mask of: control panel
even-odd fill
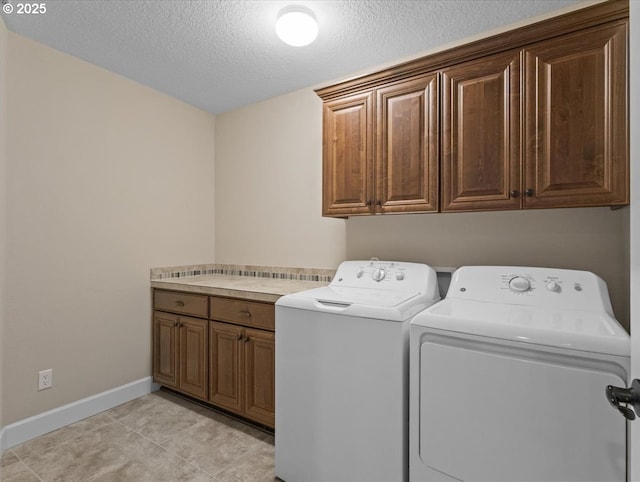
[[[435,282],[436,276],[435,271],[430,267],[424,264],[405,262],[381,261],[375,258],[367,261],[344,261],[338,268],[331,284],[335,286],[342,286],[366,288],[373,288],[403,291],[423,291],[425,286]]]
[[[550,268],[525,267],[477,266],[461,267],[454,273],[447,297],[457,298],[494,303],[514,304],[545,307],[606,311],[612,314],[611,305],[607,288],[603,280],[591,272]]]

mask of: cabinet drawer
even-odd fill
[[[251,327],[256,327],[274,331],[275,329],[275,310],[273,304],[255,302],[217,297],[210,297],[210,318],[221,321],[225,321]]]
[[[199,295],[168,291],[154,290],[154,310],[166,311],[199,317],[208,318],[208,297],[204,295]]]

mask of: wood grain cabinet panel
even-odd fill
[[[520,51],[513,51],[461,64],[443,71],[442,118],[442,211],[470,210],[518,209],[520,205],[520,171],[521,167],[520,144]]]
[[[371,195],[373,184],[373,167],[372,163],[373,149],[373,93],[368,92],[325,103],[323,109],[323,185],[323,214],[329,216],[343,216],[351,214],[363,214],[371,211]]]
[[[367,90],[324,102],[323,130],[323,215],[343,217],[354,215],[399,212],[432,212],[438,210],[438,110],[438,74],[429,74],[393,83],[376,90]]]
[[[275,336],[273,332],[240,327],[227,323],[210,321],[209,335],[211,348],[209,358],[210,367],[209,400],[216,405],[273,428],[275,417]]]
[[[159,311],[155,311],[153,327],[153,375],[156,382],[183,392],[195,397],[206,400],[208,393],[208,369],[207,364],[208,350],[207,321]]]
[[[275,420],[275,333],[248,329],[245,334],[246,338],[244,347],[245,385],[245,399],[246,405],[245,409],[247,416],[269,426],[274,426]]]
[[[154,290],[154,308],[161,311],[177,313],[198,317],[206,318],[208,315],[208,297],[205,295],[199,295],[172,291]]]
[[[248,419],[273,428],[275,419],[275,304],[249,300],[154,289],[153,296],[153,377],[155,382],[199,399]],[[185,311],[191,313],[204,314],[203,318],[184,316]]]
[[[275,328],[275,309],[273,303],[264,303],[239,299],[235,299],[213,296],[210,299],[210,308],[211,318],[216,320],[229,322],[246,326],[265,329],[273,331]]]
[[[226,323],[210,322],[209,334],[210,338],[209,370],[210,376],[209,400],[217,405],[236,412],[242,412],[242,395],[241,376],[243,365],[241,353],[243,333],[243,328]]]
[[[174,388],[178,388],[178,343],[176,338],[177,332],[176,326],[180,316],[161,312],[154,312],[153,327],[153,377],[155,382]]]
[[[526,94],[526,164],[525,187],[529,195],[524,200],[524,207],[545,207],[628,204],[628,194],[627,51],[628,22],[618,22],[530,46],[525,49]]]
[[[208,326],[206,320],[183,317],[181,317],[179,323],[179,339],[180,347],[179,354],[180,360],[179,367],[180,369],[179,384],[178,388],[188,394],[201,399],[206,399],[208,394],[208,368],[207,364],[208,352]]]
[[[626,205],[629,200],[628,67],[628,1],[607,1],[463,45],[317,90],[323,101],[323,215],[346,217],[351,215],[408,212],[508,210],[512,209]]]
[[[380,213],[397,212],[425,212],[438,211],[438,75],[434,74],[395,84],[376,90],[377,129],[375,210]]]

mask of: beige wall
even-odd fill
[[[151,375],[149,270],[151,266],[214,262],[214,116],[114,74],[9,32],[8,37],[6,93],[7,217],[6,317],[4,334],[3,425]],[[37,392],[37,371],[52,367],[54,388]]]
[[[4,425],[3,420],[3,391],[5,346],[4,341],[5,309],[5,278],[4,274],[6,270],[6,190],[5,171],[6,165],[5,110],[6,101],[5,76],[7,32],[4,22],[0,15],[0,433]],[[0,445],[0,452],[3,450]]]
[[[335,267],[342,259],[377,258],[425,262],[436,266],[455,267],[467,264],[496,264],[550,266],[594,271],[608,282],[616,315],[628,327],[628,263],[626,238],[627,208],[615,211],[605,208],[564,209],[510,212],[368,216],[342,220],[321,218],[321,101],[310,88],[218,116],[216,126],[216,261],[323,267]]]
[[[346,257],[345,222],[321,217],[322,173],[322,103],[311,89],[305,89],[242,108],[216,117],[216,262],[284,266],[334,267]]]
[[[629,207],[618,210],[607,208],[552,209],[542,210],[384,216],[350,218],[347,224],[347,257],[354,259],[377,257],[384,259],[415,261],[441,267],[457,267],[465,265],[505,265],[536,266],[588,270],[596,273],[607,282],[616,316],[628,327],[629,307],[628,283],[627,228]]]

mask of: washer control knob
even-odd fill
[[[553,280],[552,280],[548,282],[546,286],[547,290],[554,292],[559,292],[560,290],[560,286],[557,281]]]
[[[395,276],[398,281],[400,281],[404,280],[405,276],[406,275],[402,272],[398,271],[399,272],[396,272]]]
[[[361,278],[363,276],[364,272],[364,270],[363,269],[359,269],[356,274],[357,278]]]
[[[516,276],[509,281],[509,287],[512,291],[519,292],[524,292],[528,291],[531,287],[530,281],[522,276]]]
[[[373,280],[379,282],[385,278],[386,273],[384,269],[382,268],[377,268],[373,271],[372,276]]]

